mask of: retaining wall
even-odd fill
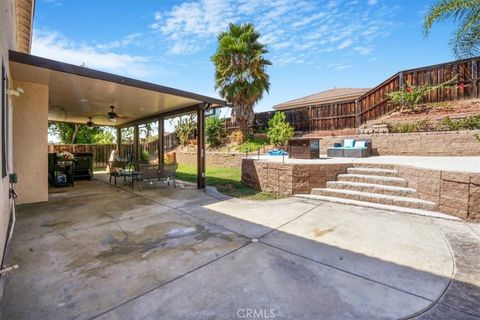
[[[241,168],[242,159],[245,157],[245,153],[238,153],[216,152],[206,152],[206,166],[223,167]],[[180,151],[176,150],[176,158],[178,163],[183,163],[193,165],[197,164],[197,152],[190,152]]]
[[[480,130],[472,130],[470,131],[429,132],[409,133],[399,133],[383,134],[361,135],[339,136],[325,136],[321,137],[321,153],[326,155],[326,149],[335,143],[347,138],[365,138],[372,139],[373,155],[394,155],[417,156],[480,156],[480,141],[475,136],[476,134],[480,135]],[[312,133],[305,136],[314,136]]]
[[[471,221],[480,221],[480,173],[468,173],[425,169],[411,166],[395,165],[395,169],[399,172],[399,176],[407,180],[409,187],[416,189],[418,198],[434,202],[438,205],[439,211]],[[249,186],[262,191],[290,195],[302,193],[310,193],[312,188],[326,188],[326,182],[336,180],[338,174],[347,173],[347,168],[352,167],[354,163],[340,164],[287,164],[251,159],[242,159],[242,182]]]

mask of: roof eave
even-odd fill
[[[193,93],[144,81],[134,79],[113,74],[88,68],[62,62],[15,51],[9,51],[9,57],[10,61],[16,62],[29,65],[56,71],[63,72],[79,76],[106,81],[158,92],[166,94],[178,96],[210,104],[214,107],[228,107],[227,102],[222,100]]]

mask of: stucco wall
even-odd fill
[[[0,0],[0,61],[5,65],[7,73],[9,79],[11,79],[9,70],[8,49],[15,49],[15,35],[14,12],[14,0]],[[1,179],[0,186],[0,261],[4,250],[10,216],[8,189],[9,191],[8,174],[5,178]],[[8,113],[10,116],[8,120],[10,130],[8,146],[8,163],[7,170],[11,172],[12,164],[12,158],[13,154],[12,149],[12,117],[11,119],[12,109],[10,108]],[[3,285],[4,277],[0,277],[0,297],[3,293]],[[1,162],[6,160],[0,159],[0,166],[4,164]],[[0,129],[0,139],[2,134]]]
[[[15,82],[15,86],[19,86],[25,90],[24,94],[15,99],[13,114],[13,159],[14,169],[18,176],[18,182],[16,186],[16,190],[18,195],[17,204],[26,203],[48,201],[48,160],[47,156],[48,144],[48,86],[25,82]]]

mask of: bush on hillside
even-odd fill
[[[222,144],[224,138],[227,136],[223,121],[220,118],[216,116],[212,116],[207,118],[205,125],[205,131],[207,142],[212,146],[217,146]]]
[[[269,140],[270,138],[270,143],[276,146],[284,145],[286,141],[294,136],[294,129],[291,124],[286,121],[285,113],[281,112],[276,112],[272,118],[268,122],[268,128],[267,133]]]
[[[196,123],[194,119],[194,116],[190,116],[186,117],[181,117],[177,123],[175,129],[176,135],[179,140],[180,144],[185,146],[188,142],[188,140],[192,138],[195,134],[196,130]]]

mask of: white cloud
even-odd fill
[[[104,49],[115,47],[115,45],[110,44],[97,46],[84,44],[79,44],[63,36],[59,33],[54,31],[44,32],[35,31],[32,43],[32,54],[50,59],[56,60],[77,65],[85,64],[86,67],[137,78],[147,78],[152,75],[164,72],[156,67],[150,58],[142,56],[136,56],[125,54],[120,54],[104,51]]]
[[[350,47],[355,43],[361,43],[365,47],[370,47],[375,39],[388,33],[392,25],[390,21],[394,10],[381,5],[375,6],[379,2],[374,0],[362,1],[354,0],[347,2],[336,0],[317,2],[302,0],[189,0],[181,3],[164,12],[157,13],[151,26],[169,47],[170,53],[177,54],[190,54],[202,49],[216,41],[217,34],[226,29],[230,22],[239,23],[252,22],[258,31],[262,34],[261,41],[268,45],[273,55],[282,57],[283,51],[293,50],[299,52],[316,52],[325,51],[333,47],[340,50]],[[356,50],[357,53],[365,54],[366,50]]]
[[[98,44],[97,47],[98,49],[107,50],[113,49],[116,48],[124,47],[128,46],[134,42],[134,41],[142,36],[142,33],[133,33],[126,36],[122,39],[103,44]]]

